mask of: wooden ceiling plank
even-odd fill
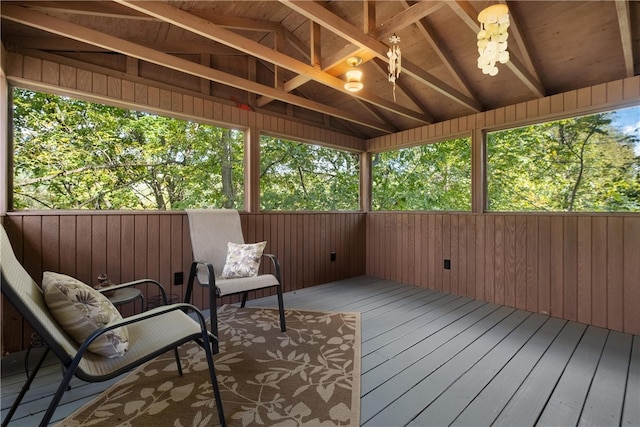
[[[440,47],[445,45],[441,41],[439,36],[430,26],[426,25],[420,21],[415,22],[415,24],[418,29],[434,50],[442,62],[456,82],[466,95],[473,99],[478,100],[477,96],[473,93],[468,84],[463,77],[459,67],[455,66],[453,58],[445,51]],[[400,0],[404,7],[408,9],[410,6],[406,0]]]
[[[427,106],[423,104],[423,102],[414,95],[413,91],[409,89],[406,85],[405,80],[399,78],[396,80],[396,84],[401,91],[419,108],[424,111],[428,111]],[[387,76],[388,74],[388,64],[378,58],[374,58],[373,62],[381,74]],[[432,117],[432,122],[436,122],[435,118]]]
[[[626,77],[634,77],[634,67],[633,48],[631,24],[629,5],[629,0],[615,0],[622,45],[625,65]]]
[[[545,96],[546,91],[542,84],[515,56],[511,51],[510,60],[504,65],[510,69],[537,97],[541,98]],[[447,3],[452,9],[467,25],[476,34],[480,31],[480,26],[476,19],[477,15],[476,11],[467,0],[456,0]],[[522,50],[526,53],[526,48]]]
[[[11,21],[101,47],[110,51],[119,53],[181,72],[213,81],[243,90],[247,90],[266,96],[271,96],[282,101],[307,109],[330,115],[387,133],[391,133],[395,130],[384,124],[376,123],[345,111],[297,96],[230,74],[226,73],[130,42],[110,35],[37,12],[20,6],[10,5],[4,5],[0,11],[2,17]]]
[[[62,51],[85,52],[106,52],[106,50],[104,49],[89,45],[70,39],[59,37],[51,38],[53,37],[25,36],[20,37],[12,36],[3,36],[3,42],[7,45],[13,45],[18,46],[22,49],[35,49],[47,51]]]
[[[243,52],[300,74],[307,74],[314,80],[326,86],[373,104],[397,114],[414,120],[420,123],[429,123],[428,118],[421,112],[417,112],[389,101],[372,93],[364,91],[353,93],[346,91],[342,80],[282,53],[269,48],[218,26],[208,21],[164,3],[152,1],[146,1],[114,0],[120,4],[130,7],[138,11],[149,14],[166,22],[215,41],[225,44]]]
[[[227,29],[232,29],[236,30],[260,32],[273,32],[282,30],[282,26],[278,23],[255,19],[251,19],[232,16],[223,16],[218,15],[214,16],[206,16],[206,19],[215,24]]]
[[[309,47],[293,34],[283,26],[281,25],[278,31],[282,33],[285,39],[290,45],[292,47],[297,51],[305,58],[309,60],[312,58],[309,51]]]
[[[445,5],[443,2],[438,2],[434,3],[430,2],[419,2],[409,6],[407,2],[403,2],[407,7],[406,9],[385,22],[381,24],[377,27],[377,39],[379,40],[384,39],[390,36],[399,29],[405,28],[413,24],[418,22],[423,18],[433,13]]]
[[[121,11],[119,7],[114,7],[116,3],[101,1],[88,1],[84,2],[68,1],[36,1],[32,2],[24,2],[21,4],[35,10],[69,13],[69,14],[108,17],[113,18],[146,21],[159,21],[157,18],[129,9],[134,14],[126,14]],[[215,15],[216,16],[206,16],[206,19],[224,28],[248,31],[265,32],[277,31],[282,28],[281,24],[269,21],[243,18],[239,17]]]
[[[510,18],[509,37],[513,38],[520,49],[522,60],[524,65],[530,73],[533,79],[538,82],[542,82],[535,66],[528,47],[528,44],[520,28],[517,18],[513,12],[510,12]],[[506,0],[500,0],[501,3],[509,6]],[[546,92],[543,87],[543,92]]]
[[[367,35],[316,2],[308,1],[278,0],[282,3],[306,17],[319,23],[324,27],[335,33],[339,36],[361,48],[370,52],[384,61],[388,61],[386,54],[388,47],[374,38]],[[482,109],[481,105],[476,101],[463,94],[414,64],[407,60],[403,60],[403,72],[445,96],[478,113]]]
[[[22,49],[35,49],[44,51],[59,52],[106,52],[106,50],[101,48],[62,37],[40,36],[24,36],[20,37],[12,36],[7,36],[2,39],[8,45],[14,45]],[[244,55],[236,50],[219,43],[189,41],[189,42],[182,41],[178,42],[172,41],[157,41],[146,38],[142,39],[132,37],[127,40],[167,53],[178,54],[198,54],[206,53],[214,56],[219,55],[231,56],[238,55]]]
[[[123,13],[122,8],[115,4],[110,2],[105,2],[89,1],[85,2],[55,1],[35,1],[33,2],[22,2],[22,5],[38,11],[49,12],[57,12],[78,15],[82,15],[144,21],[159,21],[156,19],[140,13],[127,14]]]
[[[396,20],[390,20],[378,27],[386,26],[386,30],[380,34],[376,35],[379,31],[375,27],[375,1],[363,0],[364,13],[364,21],[363,25],[366,33],[374,37],[378,40],[381,40],[390,34],[404,28],[404,22]],[[323,59],[321,70],[328,71],[333,75],[329,70],[344,64],[347,58],[353,56],[360,56],[365,63],[375,55],[368,51],[364,52],[363,50],[355,45],[347,45],[329,57]],[[294,89],[302,85],[311,80],[309,77],[301,76],[301,78],[296,80],[296,85],[291,87]],[[443,4],[439,4],[435,7],[431,7],[421,12],[425,16],[440,8]],[[259,106],[264,106],[273,100],[271,99],[262,97],[257,100]],[[480,105],[476,97],[467,89],[467,95]],[[431,116],[429,112],[423,109],[424,114]],[[405,1],[406,7],[409,7],[408,3]],[[417,102],[416,105],[421,105]]]

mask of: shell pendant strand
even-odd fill
[[[394,102],[396,102],[396,80],[399,76],[401,72],[401,50],[399,45],[400,39],[395,33],[389,37],[389,42],[392,44],[389,48],[387,55],[389,59],[389,64],[388,69],[389,73],[388,76],[389,82],[393,83],[393,94]]]

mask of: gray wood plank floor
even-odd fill
[[[284,294],[286,308],[360,312],[362,317],[362,343],[361,426],[420,426],[549,425],[640,426],[640,337],[438,292],[426,290],[403,284],[363,276]],[[60,366],[51,361],[41,372],[9,426],[32,426],[38,423],[60,378]],[[3,358],[2,387],[2,415],[3,419],[25,379],[22,357]],[[55,414],[54,422],[63,418],[117,380],[104,384],[88,384],[75,379]],[[277,306],[275,296],[247,302],[249,306]]]

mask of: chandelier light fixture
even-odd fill
[[[358,70],[356,67],[361,64],[362,60],[360,57],[349,57],[346,62],[352,67],[346,74],[347,81],[344,85],[345,89],[351,92],[357,92],[363,88],[363,83],[361,82],[362,76],[362,71]]]
[[[398,37],[395,33],[389,37],[389,41],[391,45],[387,54],[389,59],[388,72],[388,76],[389,82],[393,83],[393,91],[394,103],[396,100],[395,83],[399,76],[401,72],[401,50],[399,45],[400,41],[400,37]]]
[[[508,7],[504,4],[494,4],[481,11],[478,16],[478,20],[480,23],[480,30],[477,36],[477,44],[479,55],[477,64],[484,74],[495,76],[499,72],[495,62],[506,64],[509,60],[509,53],[507,49],[508,29],[510,24]]]

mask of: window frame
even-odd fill
[[[341,146],[320,141],[315,141],[291,136],[279,133],[273,132],[260,131],[258,137],[258,143],[259,159],[257,167],[258,169],[256,181],[258,190],[258,203],[257,207],[259,212],[279,213],[290,212],[306,212],[315,213],[338,212],[361,212],[365,210],[363,206],[363,182],[362,178],[363,174],[363,157],[366,153],[351,149]],[[359,160],[358,168],[359,172],[357,179],[358,183],[358,208],[351,210],[294,210],[262,209],[262,197],[263,191],[260,180],[262,161],[262,143],[263,137],[280,139],[288,142],[316,146],[352,154],[358,156]]]
[[[473,213],[494,214],[558,215],[626,215],[639,213],[635,211],[547,211],[499,210],[489,210],[488,179],[489,162],[488,155],[488,133],[505,131],[559,121],[600,114],[609,113],[630,108],[640,108],[640,100],[635,100],[630,102],[610,103],[604,106],[584,108],[578,108],[567,113],[555,113],[528,119],[515,120],[504,123],[478,127],[473,137],[477,140],[478,152],[474,161],[474,154],[472,150],[472,161],[479,164],[481,180],[476,184],[480,185],[479,197],[476,201],[478,209],[474,209]]]
[[[369,182],[369,205],[367,211],[378,213],[388,212],[397,213],[419,212],[438,213],[474,213],[474,201],[475,197],[474,192],[474,172],[476,168],[474,165],[474,153],[476,144],[473,131],[454,133],[448,135],[395,146],[385,149],[373,150],[368,152],[371,156],[368,160],[370,171],[368,182]],[[427,145],[443,143],[460,139],[469,139],[470,180],[469,193],[470,193],[469,206],[469,210],[458,210],[456,211],[442,210],[374,210],[373,207],[373,158],[376,154],[405,149],[410,149]]]
[[[21,81],[19,85],[7,80],[7,161],[2,163],[6,165],[6,176],[7,184],[5,192],[6,202],[6,212],[24,213],[31,212],[124,212],[117,209],[102,210],[90,209],[35,209],[31,210],[15,209],[14,202],[15,148],[14,109],[14,90],[19,89],[60,97],[64,97],[79,101],[103,105],[104,106],[143,113],[175,120],[185,121],[218,128],[224,128],[231,131],[235,130],[243,133],[243,196],[242,204],[243,208],[238,211],[247,211],[249,200],[247,180],[248,150],[251,131],[250,127],[237,124],[231,124],[186,114],[182,114],[146,105],[144,106],[131,102],[120,101],[115,99],[102,97],[75,91],[69,91],[62,87],[34,84]],[[132,209],[125,212],[166,212],[156,209]]]

